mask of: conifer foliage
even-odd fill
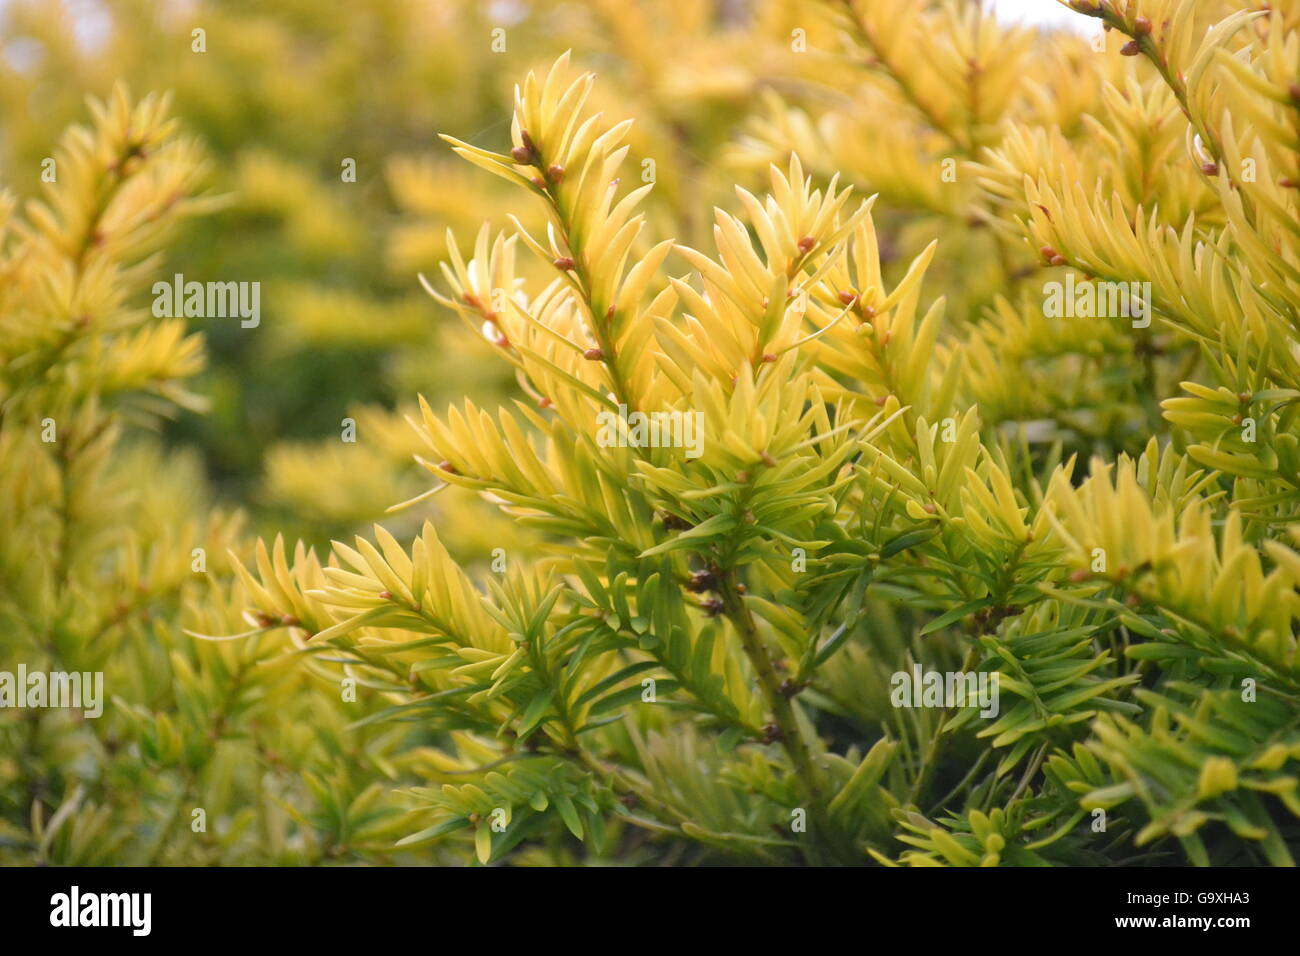
[[[681,242],[630,139],[633,121],[590,106],[600,83],[576,51],[521,76],[506,141],[445,140],[457,156],[514,188],[516,215],[448,239],[442,269],[419,278],[437,310],[473,331],[469,363],[503,362],[517,385],[510,402],[420,403],[410,416],[428,486],[411,507],[457,489],[510,520],[487,565],[456,555],[440,525],[481,519],[440,511],[410,536],[377,525],[326,552],[248,536],[197,500],[182,521],[188,465],[118,433],[197,400],[182,385],[202,361],[197,339],[133,306],[159,229],[193,207],[198,148],[173,136],[162,100],[115,98],[65,141],[58,187],[8,228],[0,261],[2,514],[0,648],[53,669],[105,671],[113,702],[98,723],[55,711],[0,717],[5,751],[4,845],[49,860],[393,860],[520,863],[716,861],[856,865],[1292,865],[1300,842],[1300,556],[1293,533],[1300,500],[1300,320],[1300,9],[1169,0],[1071,0],[1095,39],[1003,26],[976,4],[911,0],[828,0],[798,7],[793,35],[758,17],[755,44],[789,48],[790,83],[773,83],[738,126],[724,169],[738,183]],[[210,834],[188,825],[203,806]]]

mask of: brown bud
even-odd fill
[[[1121,55],[1128,56],[1137,56],[1141,51],[1141,46],[1137,40],[1130,40],[1121,47],[1120,51]]]
[[[692,573],[686,585],[686,589],[694,593],[701,593],[716,589],[716,579],[710,571],[702,569]]]
[[[1152,26],[1150,20],[1144,16],[1138,16],[1134,23],[1134,34],[1138,36],[1146,36],[1151,34],[1152,30]]]
[[[1217,176],[1219,172],[1219,168],[1216,162],[1209,162],[1202,164],[1201,169],[1206,176],[1213,177]]]
[[[1061,266],[1066,264],[1067,260],[1058,254],[1052,257],[1049,263],[1053,266]]]
[[[797,244],[800,251],[806,255],[817,245],[816,239],[810,236],[804,236],[798,240]]]
[[[530,150],[522,146],[514,147],[511,151],[511,155],[519,165],[531,165],[534,157]]]
[[[846,306],[854,305],[858,298],[857,294],[849,290],[844,290],[839,293],[838,297],[840,302]]]
[[[391,592],[387,590],[380,591],[378,596],[385,600],[391,600],[393,596]]]
[[[575,262],[571,257],[563,256],[553,260],[554,266],[562,271],[572,271],[575,267]]]
[[[777,361],[777,355],[770,353],[765,353],[762,357],[762,362],[768,363],[772,363]]]
[[[538,407],[543,409],[548,408],[552,405],[552,399],[543,395],[538,401]]]
[[[1076,569],[1070,573],[1069,580],[1074,583],[1079,583],[1085,580],[1090,576],[1090,572],[1086,569]]]
[[[719,616],[725,611],[725,607],[722,601],[717,598],[710,598],[702,602],[701,607],[709,617],[715,617]]]
[[[453,474],[458,474],[457,470],[450,460],[443,460],[437,464],[438,469]]]
[[[604,352],[599,348],[588,348],[583,354],[585,359],[592,361],[602,361],[604,358]]]
[[[558,164],[551,164],[547,170],[547,174],[553,182],[558,183],[562,181],[565,173],[564,167]]]

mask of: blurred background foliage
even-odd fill
[[[0,169],[18,194],[32,194],[59,132],[82,115],[87,95],[103,96],[121,79],[136,93],[171,90],[175,113],[204,144],[210,161],[209,193],[223,200],[217,213],[193,220],[168,250],[158,279],[261,281],[262,324],[245,330],[235,319],[190,320],[206,336],[210,362],[192,389],[209,400],[206,410],[182,413],[164,429],[168,442],[195,445],[219,497],[249,509],[255,526],[320,544],[368,522],[426,487],[410,457],[419,445],[404,419],[417,392],[437,406],[472,391],[486,401],[510,383],[502,362],[422,292],[416,274],[436,274],[449,229],[466,238],[485,220],[500,229],[511,211],[532,227],[543,222],[541,209],[506,207],[508,188],[452,157],[436,132],[481,142],[506,141],[513,85],[528,68],[572,47],[602,78],[596,106],[618,117],[637,116],[631,142],[637,169],[653,159],[655,227],[695,243],[709,227],[707,210],[730,194],[732,179],[720,160],[760,89],[825,69],[792,53],[795,28],[830,29],[797,4],[514,0],[380,0],[323,6],[313,0],[201,2],[145,0],[12,0],[0,5],[0,100],[6,119],[0,134]],[[488,555],[504,528],[478,519],[448,528],[448,537],[470,557]],[[423,506],[399,515],[396,524],[414,528],[429,513]],[[341,442],[342,419],[357,421],[357,443]],[[355,161],[355,182],[344,182],[344,160]],[[455,510],[455,490],[435,506]],[[195,52],[194,29],[202,29],[204,52]]]

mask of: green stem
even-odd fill
[[[824,788],[809,747],[801,730],[790,698],[785,692],[767,649],[763,644],[751,612],[744,602],[731,571],[721,573],[718,584],[725,614],[740,638],[744,652],[754,668],[779,733],[779,740],[791,762],[802,795],[808,805],[809,815],[813,827],[815,846],[809,850],[810,863],[821,862],[820,845],[830,847],[834,855],[843,856],[842,850],[835,847],[835,831],[827,807]]]

